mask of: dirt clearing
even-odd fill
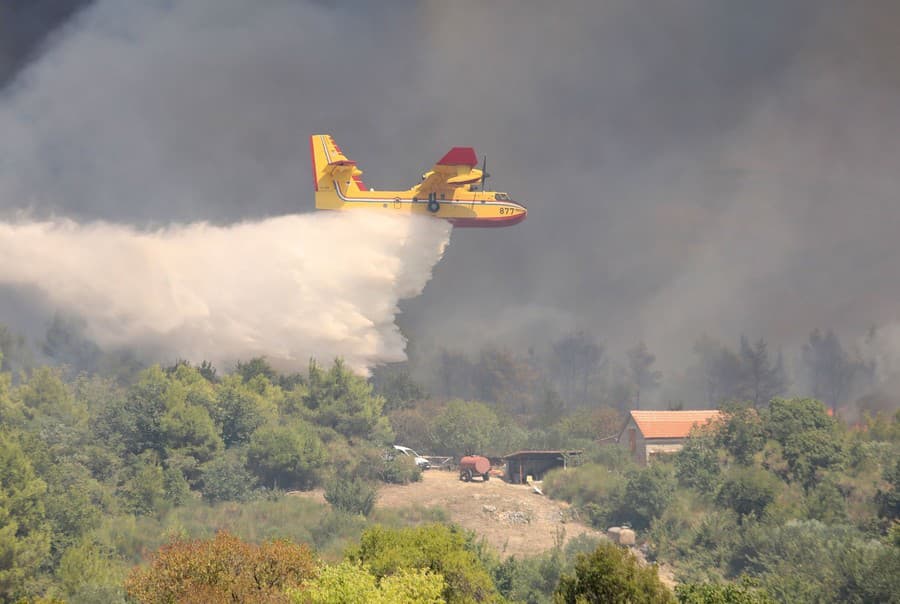
[[[576,536],[586,533],[597,537],[602,534],[573,519],[570,507],[566,504],[535,493],[530,486],[509,484],[495,477],[484,484],[479,477],[468,483],[459,480],[457,472],[430,470],[423,473],[423,481],[406,485],[381,485],[376,507],[399,508],[418,505],[426,507],[439,507],[447,511],[451,521],[465,528],[475,531],[504,556],[537,554],[554,546],[559,535],[567,541]]]

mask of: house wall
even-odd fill
[[[675,453],[683,447],[684,438],[646,439],[641,432],[633,418],[629,419],[620,435],[618,441],[619,446],[629,451],[636,463],[646,465],[654,455]]]
[[[649,439],[645,440],[645,459],[642,463],[649,463],[655,455],[662,454],[671,454],[675,453],[683,448],[685,439],[680,438],[676,439]]]
[[[641,463],[646,463],[646,440],[643,436],[634,419],[629,417],[629,418],[623,430],[620,434],[618,441],[618,445],[628,451],[636,462]]]

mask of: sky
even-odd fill
[[[530,0],[397,0],[381,2],[205,0],[130,2],[102,0],[46,8],[48,3],[5,2],[1,15],[0,90],[0,214],[118,222],[140,228],[197,221],[222,224],[314,210],[307,135],[330,132],[374,188],[407,188],[453,145],[473,146],[489,159],[490,185],[527,204],[530,217],[516,228],[456,230],[423,295],[403,303],[399,326],[420,352],[444,346],[473,350],[490,343],[538,350],[568,330],[589,329],[616,355],[643,339],[666,369],[684,367],[693,341],[703,333],[734,343],[741,333],[795,351],[813,328],[834,329],[850,342],[877,326],[885,333],[885,350],[900,350],[897,301],[900,297],[898,170],[900,151],[900,4],[884,0],[856,3],[833,0],[726,2],[719,0],[563,0],[553,3]],[[0,298],[0,317],[35,323],[17,291]]]

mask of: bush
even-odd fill
[[[391,529],[379,526],[372,527],[363,533],[358,547],[350,549],[347,554],[348,560],[367,565],[376,576],[381,578],[393,575],[403,570],[425,570],[443,576],[446,583],[443,596],[448,603],[488,602],[497,600],[498,595],[492,579],[476,554],[476,546],[470,537],[453,527],[437,524],[432,524],[413,528]]]
[[[677,478],[682,485],[693,488],[704,493],[713,493],[717,488],[721,473],[718,458],[715,437],[707,432],[699,429],[694,429],[682,448],[674,457]]]
[[[673,593],[659,580],[657,566],[643,566],[630,551],[613,544],[602,544],[590,555],[580,555],[575,565],[574,575],[563,575],[557,588],[554,601],[560,604],[578,604],[592,602],[620,602],[657,604],[675,601]]]
[[[662,515],[674,495],[676,487],[675,479],[670,467],[657,463],[637,471],[630,472],[619,509],[616,515],[620,520],[628,520],[636,529],[643,529],[648,528],[652,520]]]
[[[247,454],[247,466],[259,479],[262,484],[270,487],[310,489],[318,482],[318,471],[325,461],[324,447],[311,426],[304,422],[297,421],[288,426],[269,426],[260,428],[252,435]]]
[[[778,493],[781,489],[781,483],[775,476],[764,470],[756,468],[734,468],[724,480],[717,496],[717,502],[736,511],[740,517],[752,516],[756,518],[761,518],[769,505],[774,502]]]
[[[442,604],[441,595],[445,587],[443,579],[440,575],[423,570],[403,570],[393,575],[384,577],[380,582],[366,567],[348,562],[343,562],[334,566],[326,566],[322,568],[317,578],[309,583],[301,590],[292,590],[288,592],[295,604],[339,604],[356,603],[379,604]]]
[[[422,470],[418,467],[413,458],[405,455],[397,455],[392,459],[385,461],[382,469],[380,473],[380,477],[384,482],[392,484],[407,484],[411,482],[417,482],[422,480]]]
[[[675,591],[679,604],[775,604],[775,601],[764,592],[749,584],[731,583],[708,583],[698,584],[681,584],[676,587]]]
[[[716,432],[716,442],[733,456],[737,462],[746,465],[750,464],[755,454],[762,450],[766,440],[765,427],[757,409],[743,405],[733,405],[727,412],[726,420],[718,425]]]
[[[900,549],[864,538],[857,530],[846,526],[828,526],[816,521],[790,521],[783,525],[776,526],[758,525],[745,533],[737,570],[756,576],[767,592],[778,601],[795,602],[893,602],[900,591],[900,574],[896,570],[900,564]]]
[[[271,541],[258,546],[246,543],[225,532],[220,532],[212,540],[184,541],[177,540],[160,549],[149,566],[135,568],[128,577],[125,587],[130,599],[143,603],[194,601],[221,602],[272,602],[288,588],[299,586],[316,575],[315,559],[308,547],[285,541]]]
[[[484,453],[494,440],[499,425],[496,413],[484,403],[457,400],[450,402],[447,406],[435,419],[432,425],[432,430],[436,445],[441,453],[456,456]]]
[[[229,501],[247,501],[252,498],[256,479],[245,467],[242,452],[237,449],[231,449],[211,460],[201,467],[201,492],[204,499],[210,502]]]
[[[326,483],[325,498],[335,509],[352,514],[359,514],[368,516],[373,509],[377,494],[377,489],[372,483],[353,475],[346,476],[335,476]]]
[[[815,485],[821,471],[840,467],[847,459],[841,442],[834,430],[809,430],[790,435],[786,440],[783,446],[783,455],[794,479],[808,489]]]
[[[626,479],[619,473],[611,471],[602,465],[594,464],[586,464],[577,468],[557,469],[549,472],[544,476],[543,486],[546,493],[554,498],[564,500],[576,505],[581,505],[587,502],[595,502],[614,499],[624,490]]]

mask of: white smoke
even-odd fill
[[[294,214],[313,207],[313,184],[309,178],[308,134],[346,123],[354,114],[322,102],[342,95],[331,86],[334,66],[344,64],[340,48],[322,58],[322,48],[334,46],[334,30],[347,15],[313,3],[278,0],[261,4],[244,0],[140,1],[98,0],[69,24],[0,97],[0,207],[8,218],[25,209],[33,219],[0,221],[0,284],[5,292],[38,292],[43,318],[56,311],[83,319],[87,336],[105,348],[129,347],[161,360],[176,357],[225,363],[262,354],[281,367],[304,366],[312,356],[326,362],[341,356],[356,371],[404,358],[405,340],[394,322],[399,300],[420,294],[449,239],[450,226],[440,221],[373,214]],[[12,324],[36,319],[13,312]],[[0,306],[23,307],[0,297]]]
[[[449,224],[424,217],[400,217],[367,212],[349,212],[289,216],[224,227],[195,224],[148,232],[106,223],[80,225],[70,221],[0,224],[0,283],[37,289],[54,307],[83,318],[88,336],[104,347],[133,346],[197,362],[205,359],[221,363],[263,354],[278,366],[299,367],[315,357],[326,361],[339,356],[360,373],[376,363],[404,360],[405,340],[394,322],[400,299],[420,294],[449,240]]]

